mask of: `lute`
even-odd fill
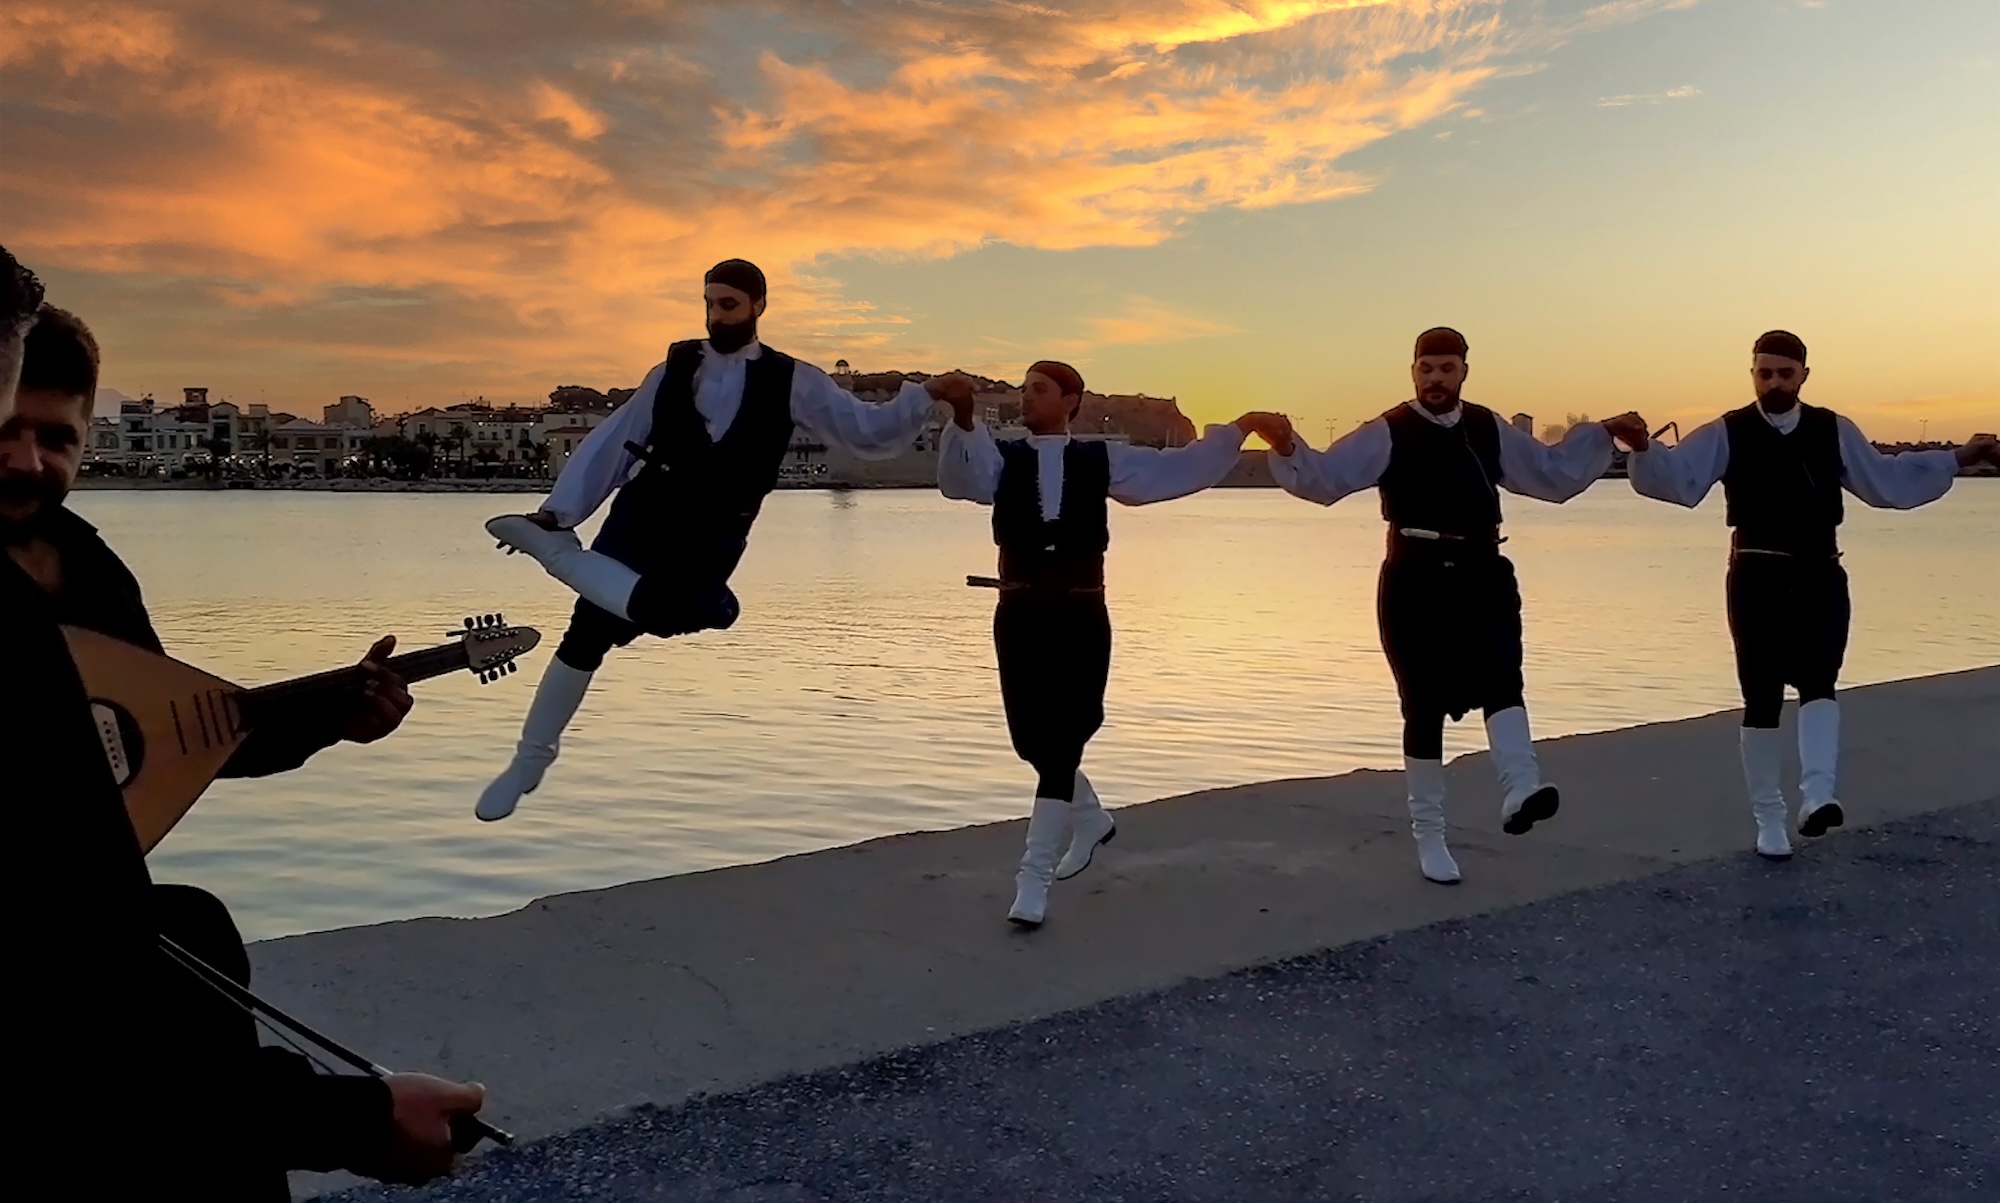
[[[89,699],[98,732],[143,850],[150,852],[186,814],[261,720],[282,714],[287,707],[359,688],[366,676],[357,665],[247,689],[179,661],[81,627],[61,628]],[[446,644],[390,657],[384,666],[410,684],[462,670],[474,672],[484,684],[515,670],[517,658],[539,645],[540,633],[531,627],[507,627],[501,615],[465,619],[465,628]]]

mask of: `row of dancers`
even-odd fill
[[[1430,331],[1417,344],[1414,399],[1322,452],[1301,445],[1282,416],[1251,414],[1186,448],[1160,452],[1066,438],[1084,383],[1065,364],[1037,363],[1026,380],[1027,439],[997,440],[972,419],[971,381],[955,375],[908,387],[889,406],[860,405],[812,368],[756,344],[763,276],[735,262],[709,273],[709,338],[679,345],[562,476],[541,512],[492,524],[580,593],[576,616],[537,692],[514,761],[480,800],[482,814],[499,819],[540,780],[595,668],[613,645],[731,625],[738,609],[727,584],[795,423],[865,454],[895,454],[943,402],[953,410],[938,471],[950,495],[991,506],[1001,564],[995,630],[1010,733],[1039,778],[1011,918],[1030,927],[1045,918],[1051,881],[1080,872],[1117,828],[1080,771],[1083,751],[1101,721],[1110,642],[1103,586],[1108,500],[1146,505],[1219,481],[1250,431],[1272,443],[1274,472],[1291,491],[1322,504],[1376,486],[1391,530],[1381,583],[1383,637],[1403,697],[1411,818],[1426,876],[1458,880],[1443,834],[1442,721],[1485,708],[1510,831],[1554,817],[1559,797],[1538,773],[1521,702],[1519,595],[1499,546],[1499,489],[1561,500],[1602,474],[1613,436],[1643,448],[1646,427],[1629,414],[1545,449],[1458,398],[1467,350],[1454,333]],[[75,625],[157,651],[162,647],[136,575],[67,501],[83,462],[100,368],[97,341],[79,316],[45,303],[41,282],[0,246],[0,613],[8,630],[8,697],[25,699],[0,725],[18,846],[16,947],[29,1040],[22,1077],[37,1089],[19,1144],[90,1166],[99,1193],[135,1195],[169,1184],[211,1199],[286,1199],[286,1170],[345,1170],[387,1182],[419,1184],[450,1171],[487,1096],[482,1087],[417,1073],[317,1074],[306,1051],[264,1044],[234,989],[251,986],[251,958],[226,904],[204,889],[154,880],[98,735],[97,717],[62,632]],[[1833,769],[1838,720],[1832,694],[1848,618],[1835,538],[1843,487],[1870,504],[1910,506],[1943,494],[1959,464],[1995,455],[1991,438],[1951,452],[1879,457],[1845,420],[1798,402],[1806,351],[1790,336],[1768,335],[1754,353],[1758,402],[1690,435],[1676,450],[1640,449],[1630,459],[1639,490],[1692,506],[1720,480],[1736,533],[1728,594],[1745,694],[1744,763],[1764,854],[1789,852],[1787,814],[1778,779],[1777,719],[1786,682],[1801,690],[1802,832],[1837,825]],[[364,688],[261,720],[221,773],[254,779],[295,770],[337,742],[374,743],[396,730],[412,706],[382,639],[362,660]],[[101,1128],[74,1119],[102,1111],[107,1082],[136,1123],[119,1128],[119,1156],[103,1158]],[[570,531],[616,491],[612,513],[588,552]]]
[[[974,415],[975,383],[961,372],[905,384],[887,404],[861,402],[819,369],[761,344],[756,331],[768,299],[764,273],[745,260],[725,260],[705,274],[706,339],[676,342],[635,393],[579,446],[539,511],[489,520],[487,531],[507,553],[524,552],[579,596],[567,629],[536,691],[510,763],[480,794],[476,815],[497,822],[540,785],[603,657],[643,635],[666,638],[734,625],[740,606],[729,586],[765,498],[775,487],[796,426],[865,459],[902,454],[944,403],[952,413],[939,441],[938,486],[945,496],[990,507],[999,568],[993,631],[1003,709],[1014,750],[1037,777],[1009,921],[1031,929],[1045,921],[1052,884],[1083,872],[1118,828],[1080,766],[1102,722],[1113,639],[1104,579],[1109,506],[1163,503],[1218,485],[1235,466],[1249,434],[1266,441],[1276,482],[1297,497],[1326,506],[1373,487],[1388,533],[1378,584],[1378,627],[1400,700],[1407,805],[1421,874],[1439,884],[1462,880],[1447,842],[1443,725],[1481,711],[1500,784],[1502,829],[1519,836],[1558,814],[1561,793],[1540,773],[1524,698],[1522,604],[1514,567],[1502,550],[1502,491],[1562,504],[1604,476],[1621,441],[1639,494],[1693,508],[1720,482],[1731,532],[1726,606],[1744,704],[1740,752],[1758,854],[1777,860],[1792,855],[1779,726],[1786,685],[1799,692],[1799,834],[1814,838],[1845,821],[1836,793],[1839,717],[1835,686],[1847,644],[1851,604],[1837,536],[1845,491],[1869,506],[1907,510],[1943,497],[1964,465],[2000,458],[1991,435],[1957,449],[1881,454],[1847,417],[1802,402],[1808,351],[1793,333],[1768,331],[1751,348],[1753,402],[1693,431],[1673,448],[1653,444],[1637,413],[1579,425],[1550,446],[1462,398],[1470,348],[1457,330],[1432,328],[1414,342],[1411,398],[1320,451],[1304,444],[1284,414],[1250,412],[1176,449],[1070,438],[1085,384],[1073,366],[1045,359],[1027,369],[1020,399],[1025,437],[1000,439]],[[610,499],[610,512],[588,549],[573,531]]]

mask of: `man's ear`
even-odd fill
[[[1811,369],[1807,367],[1802,366],[1800,371],[1799,380],[1799,384],[1801,388],[1809,377]]]
[[[767,306],[767,298],[759,298],[754,301],[752,306],[753,318],[760,318],[764,313]]]

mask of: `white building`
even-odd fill
[[[336,476],[347,458],[360,452],[371,433],[370,429],[332,425],[300,419],[294,419],[271,427],[267,459],[273,465],[290,465],[295,471],[322,476]]]

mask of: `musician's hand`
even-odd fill
[[[451,1171],[456,1154],[450,1125],[453,1117],[478,1113],[485,1097],[484,1086],[455,1083],[423,1074],[395,1073],[385,1079],[392,1097],[394,1128],[390,1146],[379,1163],[354,1166],[357,1172],[390,1184],[421,1185]]]
[[[2000,441],[1990,434],[1981,434],[1976,436],[1957,450],[1957,459],[1961,466],[1966,467],[1976,466],[1983,458],[2000,464]]]
[[[355,743],[372,743],[385,737],[397,729],[414,703],[404,682],[384,665],[396,645],[395,636],[384,636],[373,646],[360,664],[369,678],[358,703],[345,717],[340,733],[341,739]]]

